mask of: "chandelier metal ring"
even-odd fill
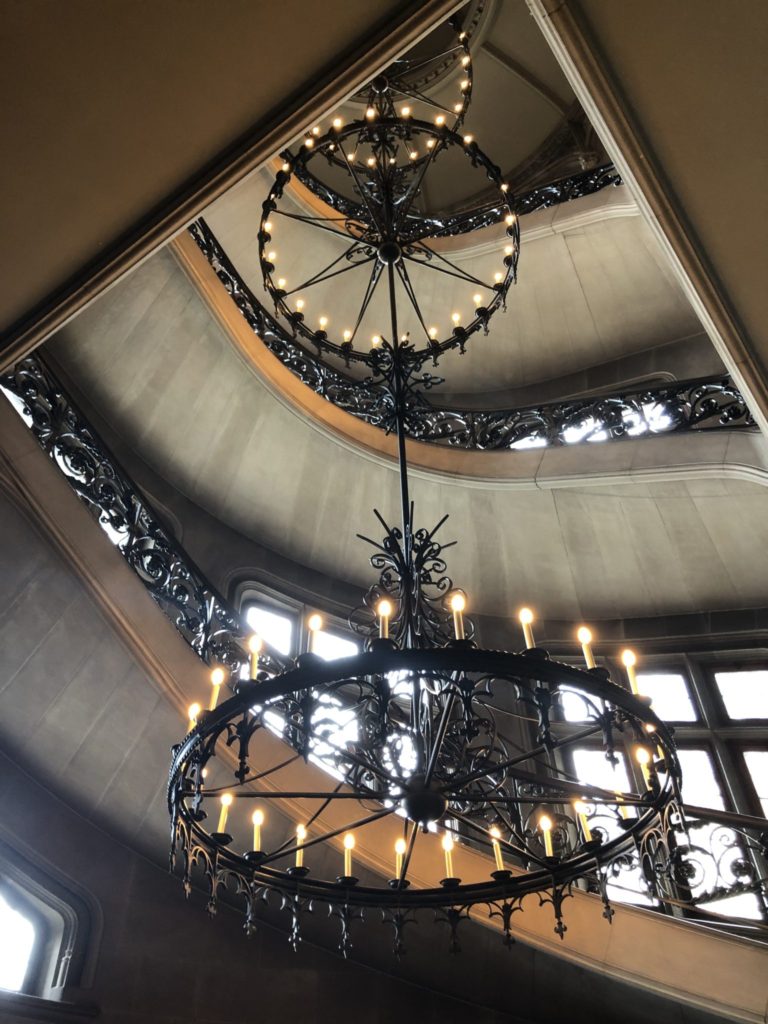
[[[365,653],[328,662],[310,653],[281,675],[238,683],[234,697],[205,714],[173,754],[168,795],[175,836],[174,851],[184,857],[186,885],[195,862],[215,881],[214,889],[232,881],[254,901],[270,892],[346,906],[412,909],[499,903],[563,887],[591,874],[600,890],[610,863],[638,851],[652,862],[655,844],[666,845],[678,798],[680,775],[671,734],[642,698],[611,682],[604,670],[583,671],[551,660],[539,649],[521,655],[477,649],[469,640],[438,648],[400,650],[386,641],[373,640]],[[501,855],[510,866],[468,883],[448,877],[427,888],[409,885],[408,861],[423,821],[405,819],[408,848],[399,879],[360,885],[354,877],[321,878],[304,866],[288,866],[293,857],[352,829],[357,831],[408,806],[409,784],[418,774],[392,773],[385,746],[394,729],[402,735],[420,731],[404,697],[393,693],[392,682],[404,676],[441,683],[420,692],[431,721],[452,722],[439,733],[434,775],[445,809],[439,816],[460,823],[464,836],[490,851],[489,830],[499,825]],[[364,816],[342,827],[254,852],[235,852],[230,834],[205,830],[206,806],[215,805],[225,789],[252,803],[293,797],[325,807],[333,800],[360,806]],[[556,749],[599,736],[607,757],[612,756],[616,728],[632,743],[652,749],[646,792],[615,793],[568,780],[564,773],[541,770]],[[283,721],[282,736],[302,757],[325,763],[344,784],[325,793],[254,789],[254,784],[280,768],[251,770],[252,744],[278,721]],[[537,733],[533,749],[518,753],[486,738],[499,733],[495,718],[521,711],[535,712]],[[358,741],[335,748],[330,740],[329,695],[344,719],[362,724]],[[554,721],[564,693],[581,694],[591,710],[582,728]],[[236,755],[230,784],[207,789],[202,771],[228,748]],[[544,808],[553,819],[554,845],[548,847],[535,823]],[[451,763],[472,766],[463,779],[450,782]],[[572,809],[576,799],[590,805],[589,823]],[[506,708],[493,702],[502,690]],[[518,767],[535,762],[534,772]]]
[[[394,266],[420,340],[413,344],[408,333],[402,359],[417,365],[457,346],[463,351],[469,337],[481,329],[487,331],[491,316],[506,305],[507,292],[516,279],[520,239],[513,198],[498,169],[470,136],[462,136],[447,127],[407,118],[380,117],[378,111],[374,121],[335,125],[321,138],[309,134],[291,162],[286,161],[276,176],[262,209],[258,238],[260,265],[265,287],[277,310],[295,334],[309,341],[318,351],[377,368],[393,340],[382,327],[361,345],[360,335],[370,303],[388,265]],[[473,166],[483,171],[497,191],[496,206],[505,209],[506,231],[493,281],[482,280],[427,243],[441,232],[429,215],[419,213],[413,205],[436,158],[450,149],[463,153]],[[352,215],[331,210],[327,216],[292,212],[279,206],[293,175],[319,157],[340,155],[358,198]],[[278,253],[271,247],[275,239],[275,219],[282,216],[341,239],[344,248],[332,261],[300,283],[287,282],[277,271]],[[422,307],[408,269],[419,267],[457,279],[473,289],[474,312],[467,318],[452,313],[453,329],[443,334],[431,324],[433,318]],[[362,266],[369,270],[357,312],[342,333],[337,327],[330,328],[327,317],[318,309],[311,317],[306,306],[312,287],[353,272]],[[430,155],[417,167],[410,156],[422,150]],[[347,152],[351,139],[356,145]]]

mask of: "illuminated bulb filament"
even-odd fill
[[[463,618],[463,612],[466,606],[466,601],[465,597],[462,593],[458,592],[451,597],[450,605],[453,615],[455,638],[459,640],[465,640],[465,632]]]
[[[194,703],[188,707],[188,731],[192,731],[197,725],[197,718],[201,711],[201,705],[198,703]]]
[[[252,818],[253,830],[253,849],[256,853],[261,851],[261,828],[264,822],[264,814],[262,810],[258,809],[253,812]]]
[[[319,325],[321,329],[325,329],[328,324],[328,318],[324,316],[321,316],[318,321]]]
[[[576,800],[573,805],[578,817],[582,833],[583,839],[585,843],[591,842],[593,837],[588,823],[587,812],[588,809],[586,803],[582,800]]]
[[[530,608],[524,607],[519,611],[519,620],[523,629],[525,645],[527,649],[533,649],[535,645],[534,635],[532,629],[532,624],[534,620],[534,614]]]
[[[211,673],[212,693],[209,708],[212,712],[216,708],[219,696],[221,685],[225,682],[226,674],[222,667],[215,667]]]
[[[353,834],[347,833],[344,837],[343,843],[344,849],[344,876],[349,879],[352,875],[352,851],[355,845],[355,839]]]
[[[633,651],[626,649],[622,652],[621,658],[622,662],[626,669],[631,691],[634,695],[638,695],[640,691],[638,685],[635,667],[637,659]]]
[[[224,833],[226,828],[228,812],[233,800],[233,797],[231,793],[223,793],[220,799],[221,807],[217,828],[217,833]]]
[[[454,843],[452,837],[446,833],[442,839],[442,846],[445,858],[445,862],[446,878],[454,878],[453,869],[452,853],[454,848]]]
[[[577,638],[582,647],[584,658],[588,669],[594,669],[596,664],[591,645],[592,639],[592,634],[590,629],[585,626],[581,626],[577,632]]]
[[[409,117],[411,114],[411,108],[408,106],[403,106],[401,109],[401,116],[405,118]]]
[[[373,348],[377,348],[381,343],[381,336],[377,335],[374,335],[371,340],[371,344]]]
[[[303,310],[305,306],[305,302],[302,298],[298,298],[295,303],[297,311],[301,311]]]
[[[299,847],[303,844],[307,837],[307,830],[303,824],[299,824],[296,829],[296,837]],[[296,851],[296,868],[303,868],[303,858],[304,852],[302,848],[298,848]]]
[[[250,673],[252,679],[256,679],[258,672],[258,667],[259,655],[263,647],[263,642],[261,638],[258,634],[252,634],[248,642],[248,647],[250,654]]]
[[[539,819],[539,826],[542,832],[545,850],[546,857],[553,857],[552,829],[553,823],[550,817],[546,815],[541,815]]]
[[[263,227],[264,231],[269,232],[271,232],[273,226],[271,221],[267,220],[266,222],[265,220]]]
[[[473,300],[475,307],[479,307],[482,301],[482,296],[478,293],[477,293],[473,295]]]
[[[352,332],[349,330],[345,330],[343,333],[343,338],[345,343],[347,343],[351,341],[352,336]]]
[[[492,826],[489,831],[491,838],[496,867],[496,871],[504,871],[505,868],[500,844],[501,834],[499,830],[496,826]]]
[[[315,643],[315,634],[322,629],[323,623],[323,618],[317,613],[313,613],[307,621],[307,627],[309,631],[309,648],[310,652],[314,651]]]
[[[394,877],[399,879],[402,872],[403,862],[404,856],[406,852],[407,846],[405,839],[399,838],[395,844],[395,873]]]
[[[389,637],[389,622],[392,612],[392,605],[390,601],[386,599],[382,599],[378,603],[376,610],[379,618],[379,634],[380,638],[385,639]]]

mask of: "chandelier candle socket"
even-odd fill
[[[622,653],[621,660],[626,669],[627,675],[630,685],[631,692],[636,696],[640,693],[637,681],[635,666],[637,661],[636,656],[633,651],[629,649],[625,649]]]
[[[252,634],[248,641],[248,646],[250,657],[250,677],[254,680],[257,676],[258,672],[259,656],[263,648],[263,642],[261,638],[258,634]]]
[[[585,626],[581,626],[577,632],[577,638],[582,647],[584,658],[588,669],[593,669],[597,667],[595,659],[593,654],[591,645],[593,637],[591,630]]]
[[[454,631],[456,640],[465,640],[465,630],[463,617],[463,613],[466,607],[466,598],[461,592],[455,592],[450,599],[450,606],[453,616]]]
[[[501,834],[499,830],[496,826],[492,826],[489,831],[491,838],[493,852],[497,871],[504,871],[505,867],[500,844]]]
[[[530,608],[524,607],[519,611],[519,620],[523,630],[525,646],[529,650],[535,648],[535,642],[532,628],[532,624],[534,620],[534,614]]]
[[[188,707],[188,732],[191,732],[197,725],[197,719],[202,709],[200,703],[194,703]]]
[[[261,852],[262,841],[261,843],[261,828],[264,822],[264,813],[261,809],[257,809],[252,813],[253,835],[253,852]]]
[[[224,834],[226,831],[226,827],[229,809],[233,801],[233,795],[229,793],[222,794],[220,799],[221,807],[218,821],[217,830],[218,834]]]
[[[573,805],[579,821],[584,842],[588,843],[592,842],[593,837],[588,822],[587,814],[588,808],[586,803],[582,800],[576,800]]]
[[[392,604],[388,599],[383,599],[378,602],[376,609],[379,620],[379,637],[386,640],[389,636],[389,621],[392,614]]]
[[[213,711],[216,707],[219,699],[220,689],[226,678],[226,671],[221,667],[217,666],[212,670],[211,675],[212,692],[209,706],[209,710]]]
[[[299,824],[296,829],[296,836],[298,847],[296,850],[295,867],[301,869],[304,865],[304,851],[302,845],[305,841],[307,837],[307,832],[306,828],[303,824]]]
[[[454,847],[454,842],[450,834],[447,833],[442,836],[442,847],[444,852],[446,876],[446,879],[454,879],[452,854]]]
[[[355,836],[351,833],[347,833],[344,837],[343,841],[344,853],[344,878],[352,878],[352,851],[355,846]]]
[[[550,858],[553,857],[553,846],[552,835],[553,821],[548,815],[544,814],[539,817],[539,827],[542,833],[545,851],[545,855]]]

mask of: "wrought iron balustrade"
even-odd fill
[[[414,394],[404,422],[408,436],[415,440],[469,450],[520,450],[530,448],[649,437],[681,431],[752,428],[756,425],[741,394],[727,375],[717,376],[576,399],[516,409],[474,410],[442,408],[431,403],[422,390]],[[388,391],[373,376],[357,381],[331,366],[312,353],[264,307],[243,280],[206,222],[201,219],[190,228],[191,234],[251,329],[290,371],[322,397],[369,424],[389,430],[392,420],[392,404]]]
[[[226,666],[236,679],[249,660],[245,646],[248,632],[239,616],[209,582],[163,524],[161,518],[112,456],[103,442],[69,398],[38,355],[26,357],[12,371],[0,376],[0,386],[48,455],[187,643],[206,663]],[[266,651],[263,659],[264,667],[279,670],[284,664],[274,651]]]

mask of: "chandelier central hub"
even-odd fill
[[[378,247],[377,255],[380,262],[385,265],[395,265],[402,259],[402,250],[400,244],[394,240],[386,240]]]
[[[447,808],[447,801],[441,792],[422,775],[416,775],[409,783],[403,803],[405,811],[409,819],[418,824],[428,824],[436,821],[445,816]]]

